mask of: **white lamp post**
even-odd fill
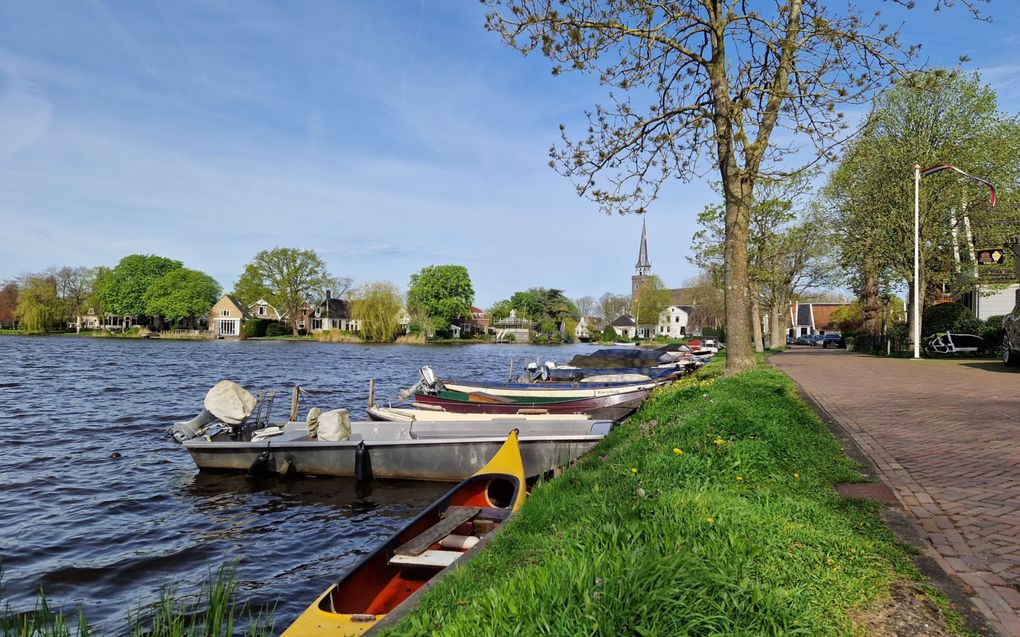
[[[920,317],[919,294],[920,263],[919,254],[919,192],[920,178],[945,170],[952,170],[966,177],[986,185],[990,191],[990,207],[994,207],[996,203],[996,191],[994,185],[988,181],[970,174],[950,164],[937,164],[925,169],[918,164],[914,164],[915,176],[914,235],[914,261],[913,284],[913,329],[914,359],[920,359]]]

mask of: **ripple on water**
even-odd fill
[[[185,451],[164,436],[172,422],[189,419],[199,412],[205,391],[218,381],[228,377],[254,390],[277,390],[273,418],[281,419],[289,408],[290,389],[296,384],[318,392],[302,400],[301,409],[346,407],[363,420],[369,378],[375,378],[380,401],[415,383],[420,365],[431,364],[444,376],[504,378],[510,360],[565,360],[584,348],[475,345],[470,347],[360,346],[298,342],[177,342],[152,340],[0,337],[7,367],[0,388],[0,446],[5,455],[0,467],[0,557],[4,565],[4,586],[16,609],[32,609],[40,583],[56,602],[84,605],[89,619],[117,632],[126,611],[158,598],[160,587],[174,582],[182,593],[194,593],[212,570],[228,560],[237,560],[241,599],[261,607],[277,606],[278,625],[286,623],[354,562],[449,488],[445,483],[378,482],[365,489],[345,479],[310,479],[252,484],[239,475],[199,474]]]

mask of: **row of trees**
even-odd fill
[[[641,212],[657,197],[664,182],[702,177],[707,167],[718,171],[722,193],[721,222],[723,228],[721,272],[728,341],[727,373],[737,373],[755,366],[751,237],[752,207],[766,199],[757,192],[763,182],[792,173],[783,160],[802,150],[802,141],[813,145],[820,160],[834,159],[834,149],[850,135],[841,106],[868,103],[895,77],[904,77],[920,47],[905,45],[879,13],[868,13],[853,3],[834,4],[823,0],[777,0],[734,4],[701,0],[606,2],[595,0],[483,0],[490,8],[485,25],[508,45],[527,54],[537,50],[552,61],[554,75],[567,71],[589,72],[610,89],[610,100],[590,110],[581,137],[570,137],[561,124],[562,144],[550,150],[552,167],[573,180],[579,195],[591,198],[606,212]],[[903,180],[916,159],[891,166]],[[936,10],[955,4],[944,0],[932,0]],[[915,2],[900,2],[894,6],[913,11]],[[975,2],[958,3],[976,14]]]

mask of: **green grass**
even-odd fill
[[[790,380],[768,367],[725,379],[720,356],[697,376],[657,392],[627,424],[617,429],[577,465],[552,481],[536,487],[524,508],[487,549],[463,568],[453,572],[423,598],[419,606],[386,635],[849,635],[858,632],[850,618],[877,598],[887,596],[890,583],[919,576],[872,503],[842,499],[831,489],[834,482],[861,481],[854,465],[818,419],[796,395]]]
[[[234,601],[237,585],[235,565],[225,565],[212,574],[197,596],[190,600],[177,595],[176,588],[169,586],[162,589],[157,602],[128,611],[125,629],[109,632],[135,637],[230,637],[237,635],[260,637],[275,634],[271,618]],[[80,609],[71,621],[64,611],[52,609],[44,592],[40,591],[36,607],[30,611],[14,611],[0,586],[0,635],[15,637],[94,637],[104,634],[90,625]]]

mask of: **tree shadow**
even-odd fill
[[[1020,367],[1008,367],[1000,360],[989,360],[985,361],[978,361],[963,363],[960,365],[991,372],[1010,373],[1020,373]]]

